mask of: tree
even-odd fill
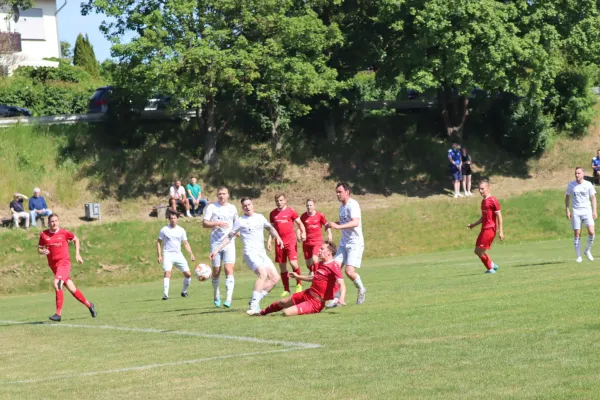
[[[70,59],[72,55],[71,45],[69,42],[65,41],[61,41],[60,43],[61,53],[61,58],[68,59]]]
[[[94,51],[92,46],[87,35],[84,36],[80,33],[77,38],[73,54],[73,65],[79,66],[90,73],[94,77],[99,77],[99,70],[98,63],[96,59]]]

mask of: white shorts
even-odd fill
[[[364,250],[364,245],[347,245],[345,246],[339,246],[335,255],[334,260],[339,264],[348,265],[356,268],[360,268],[363,254]]]
[[[580,230],[582,226],[582,224],[588,226],[592,226],[596,225],[591,212],[588,213],[584,213],[580,214],[573,213],[571,221],[573,230]]]
[[[244,259],[249,269],[254,272],[260,267],[270,269],[276,271],[275,267],[273,263],[266,253],[267,252],[262,253],[244,254]]]
[[[172,270],[174,264],[180,271],[184,272],[188,272],[190,271],[188,263],[186,259],[182,253],[175,253],[167,252],[163,254],[163,263],[162,267],[165,272]]]
[[[236,259],[236,253],[235,244],[236,243],[232,242],[215,255],[214,259],[212,261],[212,267],[219,267],[223,264],[234,264]],[[219,245],[221,243],[215,243],[211,245],[211,251]]]

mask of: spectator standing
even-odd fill
[[[447,157],[450,163],[450,171],[453,183],[454,193],[455,191],[454,198],[463,197],[460,193],[460,184],[462,180],[461,163],[462,155],[457,142],[453,140],[452,145],[452,149],[448,150]]]
[[[471,189],[472,185],[472,181],[471,177],[472,173],[471,166],[472,161],[469,153],[467,147],[461,147],[461,162],[462,184],[463,190],[466,196],[472,196]]]
[[[190,183],[186,184],[187,199],[189,203],[191,215],[194,216],[199,216],[203,214],[204,209],[208,204],[207,200],[201,198],[202,189],[200,185],[197,184],[197,180],[195,177],[191,177]]]
[[[183,205],[186,211],[186,216],[191,218],[190,210],[190,206],[189,202],[187,198],[185,189],[181,185],[181,181],[177,180],[174,184],[170,189],[170,193],[169,202],[171,209],[173,213],[177,213],[177,205]]]
[[[39,217],[50,216],[53,212],[47,208],[47,204],[44,197],[40,196],[41,190],[36,187],[33,191],[33,196],[29,200],[29,205],[31,226],[36,227],[36,220],[39,215]]]
[[[19,224],[20,218],[25,218],[25,225],[26,229],[29,229],[30,217],[29,213],[25,212],[23,205],[23,201],[28,199],[28,197],[19,193],[14,193],[13,197],[13,201],[9,205],[12,215],[15,227],[18,228]]]
[[[597,156],[593,158],[591,164],[593,172],[593,182],[596,184],[600,184],[600,149],[598,149],[597,152]]]

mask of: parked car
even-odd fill
[[[108,110],[112,95],[114,102],[114,93],[120,89],[110,86],[105,86],[97,89],[88,104],[88,113],[106,113]],[[143,111],[163,110],[167,108],[171,101],[171,96],[153,95],[152,98],[146,100]],[[132,104],[131,108],[135,108],[133,105],[133,100],[125,93],[119,93],[119,98],[121,99],[126,98]]]
[[[4,105],[0,105],[0,117],[5,118],[11,117],[26,116],[32,116],[31,112],[27,109],[26,108]]]

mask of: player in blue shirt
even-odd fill
[[[448,159],[450,163],[450,172],[452,177],[455,194],[454,193],[454,198],[463,197],[460,193],[460,183],[462,180],[461,163],[462,155],[457,142],[453,140],[452,144],[452,148],[448,152]]]
[[[596,184],[600,184],[600,149],[598,149],[597,152],[597,156],[592,159],[591,165],[593,172],[593,182]]]

